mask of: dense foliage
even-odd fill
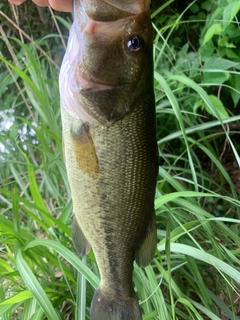
[[[144,320],[153,319],[240,319],[240,313],[240,240],[239,236],[240,208],[240,147],[239,142],[240,122],[240,33],[239,20],[240,0],[198,0],[191,2],[154,0],[152,6],[152,16],[155,33],[154,50],[157,129],[160,157],[160,163],[155,205],[159,240],[155,258],[150,266],[144,269],[134,266],[134,283],[144,315]],[[58,13],[54,16],[48,9],[41,9],[28,3],[16,8],[5,2],[0,4],[1,23],[0,28],[0,163],[0,320],[19,319],[24,320],[89,319],[89,307],[92,295],[99,282],[99,276],[93,252],[83,259],[79,258],[72,247],[71,234],[72,204],[62,154],[58,83],[58,73],[72,16]]]

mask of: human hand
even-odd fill
[[[42,7],[46,6],[50,6],[54,9],[60,11],[66,12],[70,12],[73,11],[73,7],[72,0],[36,0],[32,0],[33,2],[39,6],[43,6]],[[12,4],[18,5],[22,4],[25,0],[9,0],[9,2],[14,3]]]

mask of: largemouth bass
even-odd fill
[[[75,222],[73,226],[73,242],[78,252],[84,256],[92,246],[101,276],[100,285],[94,295],[90,312],[91,320],[141,320],[142,316],[132,282],[133,260],[140,266],[147,266],[154,256],[156,247],[156,224],[154,210],[154,202],[155,188],[158,169],[158,156],[155,127],[155,106],[153,86],[153,63],[152,52],[153,40],[152,27],[149,14],[149,0],[74,0],[74,22],[71,29],[67,49],[60,73],[60,87],[64,148],[65,159],[68,177],[71,189]]]

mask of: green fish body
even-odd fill
[[[75,16],[69,39],[68,46],[60,73],[60,89],[65,161],[72,195],[75,222],[73,226],[73,242],[78,252],[84,256],[92,246],[102,279],[93,299],[90,312],[91,320],[142,320],[141,313],[132,283],[133,260],[140,266],[147,266],[154,256],[156,247],[156,226],[154,210],[154,202],[155,188],[158,169],[158,156],[155,127],[155,108],[153,87],[152,28],[149,13],[149,3],[145,0],[132,1],[114,0],[75,0]]]

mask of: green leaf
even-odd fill
[[[167,203],[176,199],[181,198],[190,198],[209,197],[219,197],[219,195],[214,193],[197,192],[193,191],[189,191],[185,190],[187,191],[182,191],[174,192],[167,194],[159,196],[155,199],[155,209],[157,209]],[[222,196],[222,199],[226,200],[224,201],[229,201],[229,203],[233,202],[237,202],[235,203],[240,206],[239,201],[236,201],[230,197],[224,196]],[[162,175],[162,170],[161,173]]]
[[[33,166],[29,160],[26,153],[22,151],[20,147],[18,147],[19,150],[25,159],[27,163],[28,167],[28,171],[30,187],[31,193],[33,198],[36,205],[43,210],[46,214],[42,216],[43,222],[44,220],[48,227],[52,227],[55,225],[54,224],[49,217],[49,212],[45,204],[41,194],[37,183],[35,177],[34,167]]]
[[[221,101],[217,97],[213,95],[209,95],[209,97],[217,112],[220,117],[221,120],[227,119],[229,116],[227,111]],[[216,114],[213,114],[212,110],[210,108],[209,109],[207,104],[205,104],[205,107],[208,112],[214,116]]]
[[[219,35],[223,32],[221,24],[217,23],[216,23],[212,25],[207,31],[204,37],[203,44],[203,46],[208,42],[211,40],[214,35]]]
[[[203,319],[199,314],[192,304],[191,303],[190,301],[185,298],[179,298],[176,303],[180,303],[184,305],[191,310],[198,320],[203,320]]]
[[[70,236],[71,232],[70,228],[63,223],[58,219],[57,219],[49,214],[49,213],[45,211],[41,208],[37,206],[29,201],[28,201],[22,197],[5,189],[1,189],[0,187],[0,191],[2,195],[5,195],[11,198],[18,199],[19,202],[24,204],[32,209],[34,209],[38,210],[41,214],[43,216],[48,216],[46,217],[53,221],[53,225],[55,224],[59,227],[67,234]],[[39,222],[39,220],[33,215],[35,214],[31,214],[29,210],[26,210],[27,213],[35,220]],[[45,226],[43,224],[41,225],[44,229],[48,230],[49,226]],[[27,233],[26,236],[29,236]],[[1,215],[0,218],[1,220]],[[44,220],[47,218],[43,219]],[[12,229],[13,231],[13,226]]]
[[[70,23],[65,20],[67,19],[64,19],[60,16],[55,15],[56,20],[57,20],[68,30],[70,30],[71,26],[71,24]]]
[[[23,280],[41,307],[44,311],[46,315],[49,320],[55,320],[59,319],[59,318],[52,304],[47,295],[40,284],[24,259],[20,250],[19,250],[16,256],[16,262],[19,273],[20,273]]]
[[[226,48],[236,48],[236,44],[235,46],[232,42],[229,42],[229,37],[227,36],[225,36],[223,37],[218,40],[218,45]]]
[[[44,313],[42,309],[41,308],[37,308],[39,309],[31,316],[30,320],[40,320],[44,319]],[[28,320],[27,318],[26,320]]]
[[[176,80],[185,84],[191,87],[200,95],[204,102],[215,117],[221,121],[221,118],[219,114],[211,99],[207,94],[200,86],[190,79],[184,75],[174,75],[170,77],[171,79]]]
[[[236,62],[218,57],[211,57],[206,59],[202,70],[203,72],[203,83],[205,83],[211,85],[219,85],[223,83],[229,79],[230,77],[230,72],[232,71],[226,72],[226,70],[227,70],[235,68],[240,68],[240,66],[239,62]]]
[[[21,304],[20,303],[15,305],[14,304],[14,308],[11,304],[9,305],[0,305],[0,316],[3,316],[9,312],[7,311],[11,311],[11,313],[14,313],[14,309],[15,310],[19,307],[20,307]],[[8,318],[9,320],[11,319],[9,318]],[[4,317],[3,319],[5,319]]]
[[[30,291],[24,290],[26,291],[23,291],[17,294],[12,297],[1,302],[0,301],[0,306],[2,305],[11,304],[15,304],[19,302],[27,300],[33,297],[32,293]]]
[[[99,280],[95,274],[86,266],[84,262],[83,262],[72,252],[67,248],[60,243],[55,241],[49,240],[35,240],[31,242],[25,247],[25,250],[29,249],[27,248],[32,248],[39,245],[42,246],[53,249],[54,250],[63,256],[64,260],[65,259],[77,269],[81,274],[85,276],[85,277],[94,288],[97,288],[99,284]]]
[[[222,320],[212,312],[202,305],[203,304],[198,303],[191,299],[188,300],[199,310],[206,315],[207,315],[208,319],[215,320]]]
[[[240,272],[238,271],[227,263],[204,251],[184,244],[176,243],[171,243],[170,250],[173,252],[177,252],[186,255],[188,255],[196,259],[200,260],[213,266],[220,272],[222,272],[229,276],[235,281],[240,284]],[[158,248],[159,251],[163,251],[165,246],[166,245],[159,245]]]
[[[217,71],[221,72],[225,70],[228,70],[232,68],[236,68],[240,69],[240,64],[239,62],[235,62],[231,60],[218,57],[211,57],[206,60],[204,64],[203,71]]]
[[[208,71],[210,72],[204,71],[203,78],[203,84],[212,85],[213,85],[217,86],[222,84],[228,80],[229,80],[230,74],[221,70],[218,71],[220,72]]]
[[[29,299],[24,302],[23,313],[21,319],[22,320],[30,320],[33,314],[35,314],[37,309],[39,308],[39,306],[35,298],[31,298],[33,299]],[[41,312],[43,313],[42,309],[40,307]],[[37,316],[36,318],[33,320],[37,320]]]
[[[227,5],[224,9],[223,14],[223,25],[224,29],[230,24],[239,11],[240,9],[240,2],[237,0],[236,0]]]
[[[175,96],[169,86],[167,82],[158,72],[154,72],[154,76],[155,78],[159,83],[162,87],[171,104],[179,123],[183,136],[187,151],[189,164],[191,169],[192,176],[195,186],[196,190],[198,189],[197,184],[196,173],[194,167],[193,162],[188,143],[185,131],[185,128],[182,114],[177,100]]]
[[[232,90],[230,91],[231,95],[232,98],[234,102],[234,106],[236,107],[240,99],[240,74],[235,74],[233,75],[232,75],[230,80],[232,85]]]
[[[86,318],[86,279],[79,271],[77,274],[77,292],[76,299],[75,318],[77,320],[85,320]],[[83,263],[86,264],[86,255],[82,260]]]

